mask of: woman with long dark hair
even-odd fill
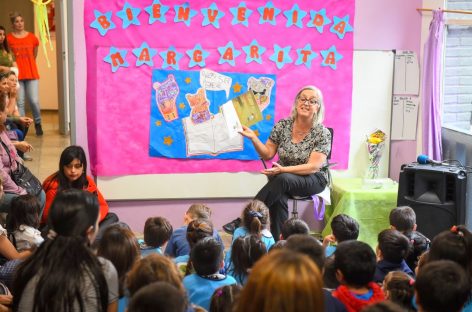
[[[13,69],[17,71],[17,66],[16,62],[15,57],[12,52],[11,52],[6,39],[6,29],[2,26],[0,26],[0,73],[4,73],[9,72]]]
[[[99,311],[117,311],[118,289],[118,278],[116,269],[110,261],[95,255],[89,247],[93,242],[98,232],[99,208],[97,197],[83,190],[69,189],[59,193],[52,204],[48,219],[49,232],[47,240],[37,249],[35,253],[19,266],[13,285],[14,296],[13,305],[13,311]]]

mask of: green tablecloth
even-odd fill
[[[376,189],[365,187],[361,178],[334,178],[331,196],[332,200],[332,205],[327,207],[325,217],[326,225],[322,233],[323,237],[331,233],[331,221],[333,217],[341,213],[346,214],[356,219],[360,226],[360,231],[358,240],[366,242],[375,249],[377,242],[378,233],[390,226],[388,217],[391,210],[396,207],[398,189],[398,185],[392,181],[386,183],[380,188]]]

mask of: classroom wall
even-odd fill
[[[422,0],[401,0],[389,1],[367,0],[356,0],[356,10],[354,44],[354,49],[379,50],[404,49],[420,53],[421,27],[421,16],[415,9],[422,6]],[[182,221],[183,214],[192,201],[188,200],[182,201],[167,201],[132,201],[110,202],[111,209],[119,215],[121,219],[129,224],[135,230],[142,230],[145,219],[152,215],[162,215],[170,219],[174,226],[178,226]],[[87,148],[86,114],[85,110],[86,76],[86,67],[79,64],[86,64],[83,22],[83,0],[73,1],[74,15],[80,18],[74,19],[75,57],[76,62],[75,75],[76,100],[75,111],[77,127],[75,141],[81,145]],[[217,228],[239,214],[246,200],[237,199],[219,200],[210,200],[205,200],[213,209],[213,220]],[[410,162],[416,159],[416,141],[396,142],[392,144],[391,163],[391,177],[398,177],[399,166],[403,163]],[[302,214],[309,211],[309,207],[302,207]],[[366,135],[354,133],[351,135]]]

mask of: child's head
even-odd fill
[[[181,281],[181,277],[176,265],[171,259],[162,255],[155,253],[153,253],[137,261],[133,266],[127,276],[126,283],[131,296],[143,287],[154,282],[160,281],[169,283],[185,293],[185,290]]]
[[[84,149],[80,146],[75,145],[71,145],[63,150],[60,157],[59,165],[58,178],[60,189],[63,189],[72,187],[81,189],[88,184],[86,177],[87,169],[87,161]]]
[[[210,307],[209,312],[232,312],[234,304],[237,300],[242,288],[239,284],[234,284],[232,285],[227,285],[216,289],[211,298]]]
[[[382,259],[394,263],[401,263],[408,255],[410,247],[410,243],[406,236],[405,236],[400,232],[396,230],[392,229],[386,229],[379,233],[378,238],[378,250]]]
[[[9,232],[17,231],[20,225],[24,225],[36,228],[38,228],[39,224],[40,202],[36,197],[32,195],[27,194],[25,195],[21,195],[12,199],[10,208],[9,212],[7,216],[7,225],[6,227]]]
[[[0,73],[0,93],[7,93],[9,92],[9,88],[7,75],[6,73],[2,73],[1,75]]]
[[[389,219],[390,225],[400,232],[410,232],[416,230],[416,215],[414,211],[411,207],[407,206],[400,206],[395,208],[390,212]]]
[[[281,230],[281,238],[279,239],[287,240],[291,235],[296,234],[309,234],[310,230],[306,222],[300,219],[296,218],[290,218],[283,223]]]
[[[469,276],[462,267],[453,261],[445,260],[428,262],[420,271],[415,282],[416,300],[419,307],[419,311],[428,312],[457,312],[461,311],[463,306],[468,299],[470,295],[471,286],[470,285]]]
[[[405,311],[402,307],[395,303],[387,300],[379,302],[377,302],[373,304],[369,305],[363,309],[362,308],[362,312],[405,312]]]
[[[190,256],[190,260],[195,271],[198,275],[203,276],[209,275],[213,274],[218,273],[223,264],[223,260],[224,256],[223,251],[223,244],[212,237],[206,237],[201,240],[195,244],[191,251]]]
[[[185,214],[184,219],[184,223],[187,224],[196,219],[205,219],[210,220],[212,212],[210,208],[204,204],[199,203],[195,203],[190,206]]]
[[[174,286],[166,282],[155,282],[141,288],[131,299],[127,311],[130,312],[146,312],[150,311],[173,312],[183,312],[187,310],[187,301],[185,293],[178,289]]]
[[[206,219],[197,219],[190,222],[187,227],[186,237],[190,247],[191,248],[200,240],[206,237],[211,237],[213,234],[213,227],[212,222]]]
[[[340,282],[348,286],[359,287],[365,287],[368,283],[373,281],[373,279],[376,267],[376,257],[374,252],[369,245],[360,241],[350,240],[341,243],[338,245],[334,254],[334,265],[337,277]]]
[[[339,214],[332,219],[331,224],[332,233],[335,237],[338,243],[349,240],[357,240],[359,233],[359,225],[357,221],[353,218],[347,215],[343,214]]]
[[[277,250],[284,249],[286,245],[287,241],[285,240],[280,240],[278,241],[269,248],[269,252],[271,252]]]
[[[172,234],[173,230],[172,226],[169,221],[165,218],[161,217],[151,217],[146,220],[144,228],[144,241],[146,245],[157,248],[165,244],[170,238]]]
[[[412,299],[414,295],[414,280],[407,274],[403,272],[399,271],[390,271],[385,277],[383,284],[383,290],[387,299],[400,305],[405,309],[409,310],[413,309],[412,304]]]
[[[247,235],[243,237],[239,237],[232,243],[231,261],[234,267],[234,275],[242,280],[248,275],[248,270],[263,256],[267,253],[266,245],[262,241],[261,239],[254,235]]]
[[[251,200],[246,206],[243,211],[242,216],[242,223],[247,230],[248,230],[250,234],[259,235],[262,230],[267,226],[269,216],[269,212],[267,207],[262,201],[256,200]]]
[[[407,258],[406,261],[409,267],[413,270],[417,267],[420,256],[430,248],[431,242],[427,237],[416,231],[412,231],[410,232],[404,232],[404,234],[408,239],[412,245],[410,251],[410,253]]]
[[[301,253],[307,255],[310,259],[314,261],[321,273],[323,269],[325,260],[325,252],[322,245],[318,240],[311,236],[307,235],[300,234],[296,234],[291,236],[287,239],[287,243],[285,247],[286,249]]]

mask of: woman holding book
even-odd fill
[[[268,182],[258,193],[254,198],[264,202],[270,210],[271,231],[275,239],[279,239],[281,225],[288,219],[288,200],[290,196],[309,196],[321,192],[328,183],[328,170],[325,166],[331,146],[331,135],[329,131],[322,123],[324,115],[324,106],[322,92],[314,86],[305,86],[299,90],[295,98],[290,117],[279,121],[275,124],[266,143],[261,142],[253,130],[243,125],[242,135],[251,140],[256,150],[263,160],[271,160],[277,153],[279,160],[273,163],[272,168],[265,169],[261,172],[268,176]]]

